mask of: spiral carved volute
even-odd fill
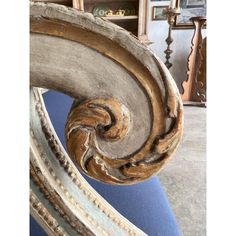
[[[159,171],[175,150],[180,140],[182,132],[182,111],[178,106],[177,116],[172,117],[173,122],[170,130],[161,136],[155,138],[152,143],[147,143],[139,152],[127,157],[117,158],[113,158],[108,156],[100,149],[96,139],[97,135],[109,142],[113,142],[124,137],[129,132],[130,118],[129,112],[126,107],[114,99],[95,99],[83,102],[74,102],[68,117],[65,129],[65,133],[67,148],[70,155],[79,168],[83,172],[87,175],[95,179],[105,182],[115,184],[131,184],[142,181],[148,178]]]
[[[65,93],[76,99],[69,113],[65,129],[65,135],[68,152],[77,167],[88,176],[106,183],[125,185],[137,183],[143,181],[157,173],[174,153],[181,139],[182,134],[183,108],[180,96],[174,80],[165,66],[151,51],[128,32],[117,26],[101,19],[95,18],[89,14],[49,4],[44,12],[45,5],[31,5],[35,15],[40,12],[40,17],[33,16],[31,20],[31,32],[33,32],[32,55],[31,86],[53,89]],[[135,150],[125,153],[117,147],[117,155],[112,154],[101,146],[99,140],[113,145],[121,141],[125,142],[127,135],[135,136],[134,125],[136,120],[140,119],[139,126],[147,126],[145,140],[136,148],[134,138],[132,143],[126,145],[130,147],[135,146]],[[141,120],[138,114],[145,113],[147,118]],[[91,66],[90,60],[96,60],[96,65]],[[132,108],[134,103],[138,112],[134,113]]]

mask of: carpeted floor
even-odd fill
[[[180,146],[173,158],[158,176],[168,196],[171,205],[184,236],[206,236],[206,108],[198,107],[185,106],[184,136]]]

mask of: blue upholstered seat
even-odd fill
[[[47,236],[47,235],[40,225],[35,221],[33,217],[30,217],[30,236]]]
[[[178,225],[169,204],[166,196],[157,177],[154,177],[149,180],[142,183],[130,186],[115,186],[104,184],[89,178],[90,177],[85,176],[86,180],[95,188],[97,192],[101,195],[125,217],[150,236],[177,236],[181,235]],[[44,94],[44,98],[47,109],[53,125],[62,143],[65,148],[64,135],[64,125],[73,100],[69,97],[61,93],[50,91]],[[34,228],[32,225],[31,232],[33,232]],[[32,233],[32,236],[38,235]]]

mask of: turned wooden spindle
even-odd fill
[[[169,26],[168,33],[168,35],[165,41],[166,41],[167,45],[167,49],[163,52],[167,55],[165,57],[166,59],[165,65],[169,70],[172,65],[173,64],[169,61],[171,56],[171,55],[173,52],[170,47],[173,41],[172,35],[171,34],[173,25],[174,25],[175,20],[176,16],[180,14],[180,9],[178,8],[169,8],[169,7],[163,10],[163,14],[166,15]]]
[[[169,25],[169,27],[168,36],[166,40],[165,40],[167,44],[167,48],[164,52],[166,55],[166,60],[165,64],[168,69],[172,66],[172,64],[169,60],[171,56],[171,55],[173,52],[174,51],[170,49],[170,45],[172,44],[173,40],[173,39],[171,35],[172,25]]]
[[[206,21],[206,17],[192,17],[191,19],[195,27],[194,35],[193,36],[192,41],[191,52],[188,58],[188,63],[187,80],[183,82],[182,87],[183,85],[184,92],[182,96],[183,101],[200,102],[205,102],[206,100],[206,95],[205,86],[202,81],[199,81],[198,78],[201,73],[201,69],[203,61],[203,57],[202,52],[203,41],[202,34],[201,35],[202,28]]]

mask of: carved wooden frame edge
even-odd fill
[[[165,88],[160,91],[163,101],[166,105],[167,111],[165,111],[173,116],[177,115],[180,123],[179,130],[181,138],[182,134],[182,103],[176,86],[171,79],[167,78],[170,74],[162,62],[151,53],[148,49],[143,46],[144,58],[138,59],[142,64],[146,65],[150,73],[155,75],[159,74],[163,81],[154,81],[158,84],[159,88]],[[104,213],[104,219],[112,219],[115,226],[116,225],[124,231],[124,235],[146,235],[129,222],[111,207],[108,203],[92,190],[90,186],[86,183],[79,187],[82,188],[87,198],[87,201],[97,206],[100,204],[100,208]],[[34,94],[38,100],[38,102],[34,108],[38,114],[41,120],[42,129],[47,140],[51,145],[49,144],[51,150],[60,163],[67,172],[68,175],[74,178],[74,174],[73,169],[75,168],[72,163],[67,158],[65,163],[63,159],[59,160],[57,157],[58,153],[65,150],[60,150],[61,146],[59,141],[56,137],[55,133],[49,133],[54,129],[47,118],[46,111],[41,100],[39,91],[34,88]],[[135,46],[142,47],[139,41],[121,29],[119,29],[119,32],[133,42]],[[59,6],[58,10],[63,12],[63,14],[69,11],[76,15],[83,14],[74,10]],[[53,8],[55,4],[39,4],[31,3],[32,8],[45,8],[46,5]],[[119,42],[126,50],[133,53],[132,48],[127,47],[124,43],[125,39]],[[87,221],[86,224],[85,229],[94,231],[92,226]],[[41,184],[47,189],[49,188],[40,176],[36,174],[38,178],[41,178]],[[35,156],[32,156],[30,165],[35,166]],[[96,235],[109,235],[104,233],[102,228],[101,233],[96,233]],[[82,218],[76,219],[83,223],[86,221]],[[144,61],[147,57],[152,59],[153,61],[148,60],[148,62]],[[102,20],[93,18],[94,22],[98,21],[102,22]],[[118,40],[113,34],[112,41]],[[153,63],[158,70],[152,69]],[[104,25],[110,27],[108,22],[105,22]],[[40,146],[40,142],[36,139],[36,143]],[[84,182],[84,180],[81,176],[79,179]],[[34,137],[34,133],[31,131],[32,137]],[[47,15],[46,9],[43,13]],[[91,215],[91,211],[86,213]],[[86,17],[91,18],[88,14]],[[33,180],[37,179],[32,176]],[[135,58],[139,58],[138,54]],[[93,200],[90,196],[94,196]],[[152,65],[150,69],[150,64]],[[60,186],[59,181],[58,184]]]
[[[99,225],[93,217],[93,212],[89,212],[83,209],[80,205],[80,203],[75,201],[61,181],[55,173],[45,152],[45,149],[35,135],[34,130],[35,125],[31,124],[31,130],[30,134],[31,138],[30,144],[31,148],[31,166],[30,170],[32,179],[44,194],[45,197],[50,203],[65,219],[77,232],[83,235],[94,235],[90,230],[91,225],[95,225],[102,232],[95,231],[97,235],[101,235],[105,236],[110,235],[115,235],[113,230],[112,234],[106,232],[107,229],[103,229],[101,225]],[[89,203],[94,205],[98,211],[102,211],[104,216],[102,217],[110,219],[116,227],[117,226],[124,231],[124,235],[145,235],[144,233],[122,216],[93,189],[79,173],[64,150],[52,126],[42,99],[41,92],[39,88],[33,88],[33,93],[36,100],[35,106],[35,112],[37,112],[42,128],[42,132],[55,158],[68,176],[69,176],[77,188],[81,190]],[[64,208],[68,205],[60,201],[63,197],[63,195],[75,206],[84,213],[84,217],[79,218],[71,217],[71,213],[67,213]],[[58,190],[54,189],[55,185],[63,191],[61,195]],[[44,162],[44,167],[40,168],[38,161]],[[48,181],[54,179],[54,184],[50,186]],[[89,219],[90,223],[85,224],[85,218]],[[45,171],[49,171],[50,177],[45,174]],[[38,155],[34,154],[33,150],[38,151]],[[121,235],[119,231],[117,235]]]

